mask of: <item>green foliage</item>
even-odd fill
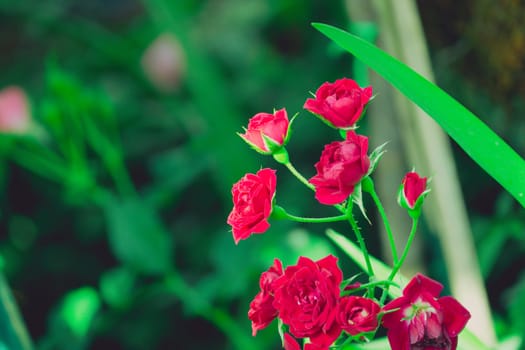
[[[351,34],[330,26],[322,24],[314,24],[314,27],[320,31],[340,46],[354,55],[380,74],[389,82],[425,111],[440,124],[443,128],[469,155],[476,162],[496,180],[525,207],[525,186],[522,179],[525,178],[525,161],[511,147],[480,120],[463,106],[449,95],[435,85],[431,83],[405,65],[369,43]],[[501,159],[505,159],[503,165]]]
[[[149,274],[165,274],[170,270],[172,263],[172,255],[173,249],[170,242],[169,237],[160,220],[152,209],[137,199],[130,198],[123,201],[116,199],[109,199],[105,204],[105,211],[108,223],[108,237],[111,248],[113,252],[119,261],[140,273]]]
[[[29,95],[33,117],[38,126],[29,137],[0,136],[0,251],[12,295],[2,294],[0,309],[0,350],[31,349],[29,338],[16,331],[17,317],[3,312],[17,303],[37,349],[280,349],[273,325],[252,338],[246,314],[249,302],[256,292],[259,275],[278,256],[286,266],[295,263],[300,254],[316,259],[334,252],[334,247],[320,234],[299,226],[274,222],[268,232],[235,246],[224,219],[231,208],[230,186],[246,172],[256,171],[271,161],[250,151],[236,135],[254,113],[286,107],[291,116],[300,111],[310,89],[354,72],[359,79],[365,79],[365,66],[353,66],[309,26],[310,21],[346,23],[342,2],[240,0],[206,1],[81,2],[75,1],[0,1],[0,86],[21,85]],[[141,59],[146,49],[159,35],[168,33],[177,39],[186,64],[173,91],[160,89],[145,73]],[[324,143],[338,135],[321,133],[317,120],[302,113],[294,123],[294,134],[288,146],[294,164],[304,175],[311,175]],[[501,227],[509,217],[518,222],[522,217],[508,209],[505,214],[479,222],[488,228],[478,236],[482,264],[488,277],[501,272],[502,262],[491,245],[521,242],[518,226]],[[278,198],[292,212],[318,216],[334,214],[316,204],[310,192],[284,175],[286,168],[276,165],[279,175]],[[520,293],[515,292],[504,314],[514,315],[508,321],[520,326]],[[352,28],[372,40],[376,33],[375,24]],[[377,251],[374,226],[365,239]],[[366,349],[385,348],[384,340],[369,344]],[[340,258],[346,274],[356,267]],[[521,250],[515,250],[507,263],[519,258]],[[477,178],[476,173],[468,173],[469,180]],[[0,288],[9,290],[2,278]]]

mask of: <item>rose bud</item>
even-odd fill
[[[402,181],[402,183],[398,192],[398,202],[400,205],[408,210],[411,216],[419,216],[420,212],[420,208],[426,195],[427,195],[430,190],[427,187],[427,177],[421,177],[415,172],[410,172],[405,175]]]
[[[274,112],[273,114],[267,113],[259,113],[253,116],[249,121],[248,126],[244,134],[239,134],[239,136],[257,151],[263,154],[271,154],[278,150],[285,145],[288,140],[290,122],[289,122],[286,110],[284,108]]]
[[[0,91],[0,133],[21,134],[28,132],[31,125],[31,114],[28,99],[26,93],[20,87],[11,86]]]

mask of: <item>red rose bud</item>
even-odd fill
[[[265,113],[259,113],[255,115],[249,120],[248,127],[243,134],[239,134],[245,141],[257,151],[264,154],[272,154],[286,144],[288,136],[290,122],[289,122],[286,110],[284,108],[274,112],[273,114]]]
[[[418,273],[403,290],[403,295],[387,304],[383,309],[385,313],[382,319],[382,323],[387,330],[387,336],[392,350],[433,350],[438,349],[455,350],[457,346],[457,338],[471,316],[469,312],[455,299],[449,296],[438,297],[443,288],[440,283]]]
[[[273,265],[266,271],[262,273],[259,282],[260,288],[260,292],[256,295],[254,299],[250,304],[250,308],[248,312],[248,317],[252,323],[252,335],[255,336],[258,330],[260,330],[266,327],[274,320],[277,315],[277,311],[273,306],[274,295],[273,290],[273,281],[275,280],[283,274],[282,263],[276,258]]]
[[[227,219],[227,223],[232,226],[233,237],[236,244],[242,239],[245,239],[255,233],[264,233],[270,226],[268,219],[272,210],[272,204],[276,188],[276,179],[275,170],[267,168],[259,170],[256,174],[247,174],[232,186],[232,197],[234,206]]]
[[[0,91],[0,133],[22,134],[28,132],[31,124],[31,114],[28,99],[26,93],[21,89],[19,87],[11,86]]]
[[[345,297],[342,297],[339,303],[337,314],[337,321],[342,329],[352,335],[356,335],[362,333],[371,332],[377,329],[378,325],[378,314],[380,310],[380,306],[374,300],[367,298],[356,296],[349,296]]]
[[[370,161],[367,155],[368,145],[368,138],[364,136],[358,135],[353,131],[348,131],[346,140],[333,142],[325,146],[319,161],[314,165],[318,173],[308,181],[315,186],[315,197],[321,204],[332,205],[340,203],[347,199],[349,195],[353,193],[355,185],[357,185],[367,173],[370,165]]]
[[[332,83],[326,82],[319,87],[315,94],[315,98],[311,98],[307,99],[303,107],[316,115],[331,126],[335,128],[348,129],[354,128],[356,123],[361,117],[365,109],[365,107],[372,97],[372,87],[361,88],[353,79],[342,78]]]
[[[421,206],[425,196],[430,191],[427,188],[427,177],[421,177],[415,172],[410,172],[405,175],[402,181],[398,194],[398,201],[401,206],[407,209],[412,216],[419,216]]]
[[[286,268],[283,275],[273,282],[274,294],[274,307],[278,310],[278,315],[284,324],[288,325],[290,333],[296,338],[310,338],[311,343],[320,348],[324,348],[333,343],[341,331],[335,319],[335,314],[340,293],[340,284],[342,280],[342,273],[338,266],[336,257],[330,255],[316,262],[306,257],[300,257],[297,264]]]

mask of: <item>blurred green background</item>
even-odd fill
[[[231,209],[230,186],[246,173],[268,166],[278,169],[278,203],[293,213],[318,216],[332,212],[317,205],[312,195],[279,166],[250,150],[236,134],[254,113],[286,107],[290,116],[300,111],[288,150],[297,169],[310,178],[323,145],[338,136],[302,109],[303,101],[323,82],[353,75],[353,62],[310,26],[310,22],[322,22],[350,29],[349,8],[344,1],[286,0],[206,0],[18,1],[0,0],[0,89],[16,84],[28,94],[35,126],[28,137],[0,135],[0,253],[3,271],[36,349],[280,349],[274,324],[253,338],[247,313],[249,303],[257,291],[259,274],[277,257],[291,265],[300,254],[318,258],[336,250],[322,235],[326,226],[307,226],[278,222],[267,232],[235,245],[225,219]],[[521,154],[525,155],[525,5],[519,1],[471,0],[459,3],[445,0],[418,4],[438,84],[479,115]],[[502,337],[525,330],[525,273],[525,220],[523,210],[464,154],[454,147],[459,176],[498,333]],[[431,232],[424,232],[425,265],[436,275],[444,275],[444,267]],[[381,255],[377,231],[367,227],[372,254]],[[10,349],[9,319],[0,333],[0,349]],[[347,259],[340,259],[347,278],[358,271]]]

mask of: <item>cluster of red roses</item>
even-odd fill
[[[331,255],[315,262],[306,257],[300,257],[297,264],[284,269],[279,259],[260,277],[260,291],[251,303],[248,316],[252,323],[253,335],[277,318],[284,324],[283,346],[288,350],[299,350],[300,346],[296,339],[307,339],[304,350],[329,349],[342,334],[358,341],[367,335],[374,335],[381,323],[387,330],[387,335],[393,350],[431,349],[456,349],[458,335],[470,317],[469,312],[452,297],[439,297],[442,287],[440,283],[422,275],[416,275],[403,290],[403,295],[383,306],[370,295],[364,297],[355,295],[361,288],[345,283],[335,257]],[[372,96],[372,87],[361,88],[352,79],[341,79],[331,83],[325,83],[316,91],[315,98],[309,98],[303,106],[330,126],[344,132],[344,141],[335,141],[325,146],[319,161],[315,164],[316,174],[304,183],[315,190],[315,197],[320,203],[328,205],[339,205],[350,199],[357,186],[372,172],[378,157],[368,156],[368,138],[355,132],[356,123],[362,116]],[[235,244],[255,233],[263,233],[270,227],[269,220],[272,213],[277,181],[274,169],[265,168],[254,174],[247,174],[233,186],[232,191],[234,207],[226,221],[231,225]],[[290,166],[285,146],[289,139],[291,123],[284,108],[271,113],[259,113],[252,117],[244,134],[239,135],[257,151],[264,154],[272,154],[277,161]],[[409,172],[402,181],[398,197],[400,205],[406,208],[413,218],[419,216],[420,207],[427,192],[427,179],[414,172]]]
[[[375,299],[346,294],[351,293],[359,284],[345,286],[341,297],[342,272],[337,265],[337,258],[331,255],[317,261],[301,256],[296,265],[290,266],[283,271],[281,262],[276,258],[274,264],[260,276],[260,291],[250,304],[248,316],[252,323],[252,335],[256,335],[257,331],[266,327],[277,317],[289,327],[283,338],[285,350],[301,350],[296,338],[309,338],[309,342],[304,346],[304,350],[326,350],[345,332],[356,339],[375,332],[381,323],[388,330],[387,334],[392,350],[415,350],[456,349],[458,336],[470,317],[469,312],[456,300],[450,296],[438,297],[443,287],[439,282],[420,274],[416,275],[404,288],[402,296],[391,301],[381,308]]]

